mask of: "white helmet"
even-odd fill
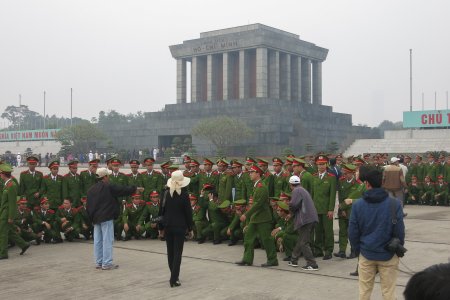
[[[300,178],[298,176],[294,175],[290,177],[289,182],[289,183],[294,185],[299,184],[300,184]]]

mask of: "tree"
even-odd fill
[[[95,148],[96,148],[96,142],[100,140],[104,140],[106,138],[105,134],[94,125],[87,121],[85,121],[76,125],[70,126],[63,129],[58,132],[56,136],[63,146],[65,144],[65,150],[74,153],[86,153]]]
[[[192,134],[195,136],[209,141],[216,146],[218,152],[225,152],[229,147],[241,144],[243,140],[250,138],[253,134],[253,130],[243,121],[225,116],[221,116],[217,117],[201,120],[192,130]]]
[[[1,118],[6,119],[13,124],[11,125],[16,128],[23,127],[26,121],[30,124],[36,123],[36,118],[42,119],[42,116],[41,116],[36,112],[29,110],[28,106],[26,105],[14,106],[12,105],[7,107],[3,113],[2,112]]]

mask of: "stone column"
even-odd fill
[[[301,58],[302,62],[301,61],[302,69],[301,85],[302,89],[302,102],[311,103],[311,63],[310,59],[306,58]]]
[[[268,79],[268,64],[267,66],[268,58],[268,52],[267,48],[257,48],[256,51],[256,98],[267,98],[268,94],[267,77]]]
[[[217,66],[217,62],[214,56],[210,54],[211,55],[207,55],[207,101],[213,101],[217,100],[217,72],[216,70]]]
[[[223,100],[229,100],[231,95],[231,88],[232,84],[231,73],[231,54],[230,56],[228,52],[224,52],[226,53],[223,53],[223,69],[222,67],[223,73]]]
[[[302,79],[301,73],[302,75],[301,69],[302,71],[301,64],[301,58],[296,56],[291,56],[291,99],[294,101],[301,101],[301,77]]]
[[[270,51],[269,54],[269,97],[275,99],[279,99],[280,97],[280,69],[279,52],[277,51]]]
[[[248,55],[247,55],[245,50],[240,50],[239,53],[239,99],[244,99],[249,97],[249,83],[248,76],[249,78],[248,67]]]
[[[313,61],[312,65],[313,69],[312,90],[313,88],[313,104],[321,105],[322,103],[322,62],[317,61]]]
[[[280,57],[280,99],[289,100],[291,100],[291,58],[290,54],[281,54]]]
[[[186,60],[184,59],[177,59],[177,103],[186,103]]]
[[[193,58],[192,56],[191,69],[191,101],[192,103],[197,102],[200,100],[200,82],[199,61],[198,57],[194,56]]]

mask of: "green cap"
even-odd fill
[[[173,165],[166,167],[170,170],[174,171],[179,169],[179,166],[177,165]]]
[[[357,166],[353,164],[347,163],[348,164],[343,164],[342,169],[345,170],[352,172],[354,172],[357,168]]]
[[[270,200],[273,201],[278,201],[281,199],[278,197],[270,197]]]
[[[11,165],[4,163],[5,164],[0,164],[0,172],[3,173],[12,173],[13,169]]]
[[[221,209],[222,209],[226,208],[230,206],[230,202],[229,200],[225,200],[217,207]]]
[[[289,211],[289,207],[286,203],[282,201],[278,201],[277,203],[278,207],[279,207],[284,210],[287,211]]]
[[[246,205],[247,203],[248,202],[244,199],[242,199],[234,201],[234,204],[238,206],[241,205]]]

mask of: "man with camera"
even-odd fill
[[[372,167],[361,166],[360,171],[360,180],[364,182],[366,190],[361,199],[353,204],[349,225],[349,239],[353,249],[359,254],[359,299],[370,299],[374,284],[375,276],[378,271],[380,278],[383,299],[396,299],[395,292],[399,259],[407,249],[403,248],[405,233],[403,219],[403,211],[401,203],[397,200],[389,197],[387,192],[381,187],[383,179],[383,172]]]

